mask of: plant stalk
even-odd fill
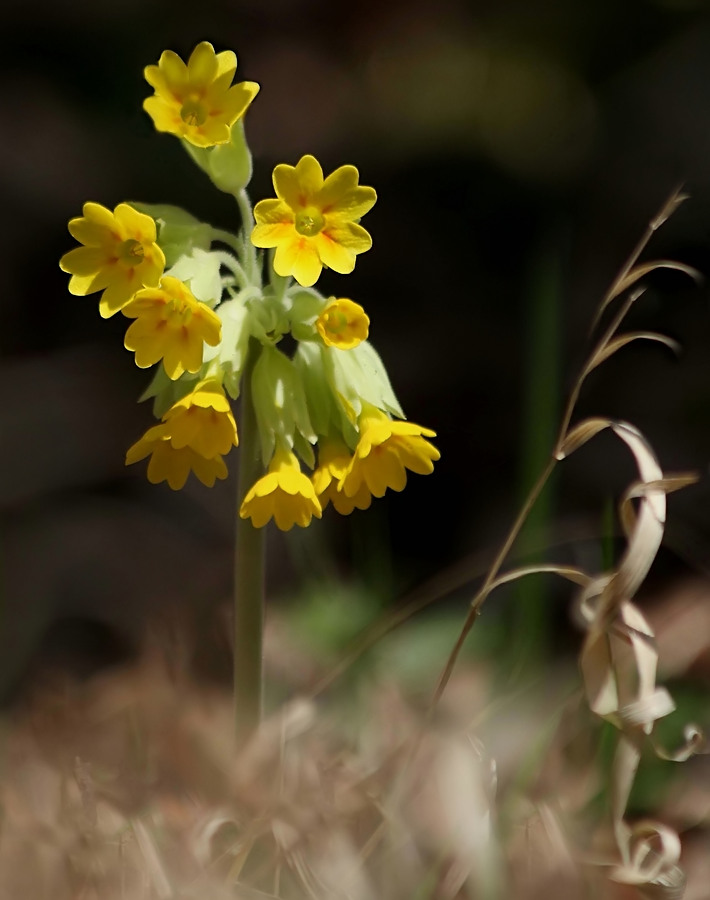
[[[239,514],[244,497],[250,488],[263,474],[255,410],[251,394],[251,376],[261,346],[252,339],[243,378],[240,424],[240,463],[238,479],[235,556],[234,602],[234,713],[236,738],[239,746],[246,743],[260,725],[263,703],[263,637],[264,615],[264,578],[265,562],[264,529],[255,528],[250,519],[242,519]]]

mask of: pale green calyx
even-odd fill
[[[332,390],[344,405],[349,418],[353,423],[361,413],[363,402],[401,418],[406,418],[393,391],[385,367],[376,351],[368,341],[364,341],[351,350],[341,350],[332,346],[323,347],[324,370]]]
[[[182,143],[188,153],[200,168],[204,171],[219,190],[231,194],[237,194],[249,184],[252,174],[252,157],[246,141],[243,122],[239,120],[231,126],[229,141],[209,147],[199,147],[184,138]]]
[[[223,283],[220,271],[221,262],[219,253],[208,252],[198,247],[194,247],[191,252],[180,257],[175,263],[167,274],[180,280],[189,285],[191,291],[195,298],[213,307],[220,301],[223,290]]]
[[[168,204],[130,203],[133,207],[154,219],[156,223],[158,244],[164,253],[167,267],[173,266],[181,256],[190,254],[195,247],[204,250],[210,250],[212,229],[210,225],[202,222],[180,207]]]
[[[267,344],[263,348],[254,368],[250,385],[260,437],[263,461],[266,466],[273,455],[277,440],[290,450],[296,444],[300,453],[306,452],[312,457],[305,449],[318,440],[310,420],[303,383],[292,361],[275,347]]]
[[[312,289],[298,287],[299,289],[289,292],[290,306],[289,315],[291,322],[291,331],[295,339],[299,341],[307,341],[314,340],[317,336],[315,325],[316,320],[325,306],[327,301],[320,293]]]
[[[216,312],[222,322],[222,340],[217,347],[205,349],[204,358],[208,372],[213,369],[216,361],[222,374],[223,384],[228,394],[235,400],[239,395],[241,375],[246,359],[250,334],[250,320],[249,311],[243,299],[238,296],[236,298],[222,302],[217,308]]]

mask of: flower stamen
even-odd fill
[[[133,239],[129,239],[122,242],[118,249],[118,258],[124,263],[128,265],[139,265],[143,262],[145,255],[144,247],[140,241]]]
[[[188,99],[182,106],[180,112],[180,117],[185,124],[191,127],[198,127],[204,124],[208,117],[207,111],[202,103],[193,99]]]
[[[323,229],[325,222],[324,218],[315,208],[309,208],[297,214],[295,218],[295,228],[298,233],[303,236],[310,237],[317,235]]]

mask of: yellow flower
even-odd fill
[[[350,497],[356,497],[364,484],[375,497],[382,497],[388,488],[400,491],[406,486],[407,469],[419,474],[430,474],[433,470],[433,462],[440,458],[440,452],[424,437],[435,437],[435,432],[413,423],[391,420],[384,413],[365,403],[359,422],[360,438],[353,457],[340,484],[340,490]]]
[[[179,279],[167,275],[161,279],[159,287],[140,290],[122,311],[126,317],[135,319],[127,331],[124,343],[127,349],[135,352],[135,363],[141,368],[147,368],[162,359],[165,370],[169,377],[174,380],[180,377],[184,371],[195,373],[200,369],[203,359],[203,345],[217,346],[221,339],[221,321],[214,311],[207,305],[198,301]]]
[[[157,65],[148,65],[143,74],[156,93],[143,102],[144,109],[151,117],[157,130],[174,134],[199,147],[208,147],[229,142],[231,126],[242,117],[259,90],[259,85],[251,81],[231,85],[237,66],[236,56],[231,50],[216,54],[210,42],[202,42],[195,47],[186,65],[177,54],[169,50],[163,52]]]
[[[310,524],[313,515],[320,518],[322,514],[322,508],[310,479],[301,472],[300,465],[295,455],[281,446],[277,447],[266,474],[251,487],[243,501],[240,511],[241,518],[251,518],[254,527],[262,527],[273,517],[279,529],[287,532],[296,524],[303,528]]]
[[[174,404],[163,416],[161,424],[154,426],[127,451],[126,466],[151,455],[147,477],[152,484],[167,480],[173,491],[182,488],[191,470],[201,482],[211,487],[217,478],[224,479],[228,473],[222,457],[238,444],[236,425],[229,403],[219,382],[215,379],[207,379],[197,385],[193,391]]]
[[[163,420],[170,428],[170,439],[173,446],[177,449],[189,447],[201,456],[207,459],[228,453],[232,446],[238,446],[236,423],[228,400],[220,383],[215,379],[208,379],[197,384],[193,391],[175,403],[163,416]]]
[[[209,459],[202,456],[187,446],[177,450],[172,443],[169,425],[159,424],[149,429],[144,436],[127,451],[126,466],[150,456],[147,472],[148,479],[153,485],[166,480],[172,490],[180,490],[184,485],[191,470],[197,478],[208,487],[212,487],[217,479],[227,478],[227,468],[221,456],[217,455]]]
[[[256,247],[275,248],[274,269],[281,276],[293,275],[302,286],[311,286],[316,282],[324,265],[343,275],[354,270],[356,255],[370,249],[372,241],[368,232],[356,223],[377,201],[374,188],[358,185],[359,174],[356,167],[349,165],[338,168],[324,180],[322,168],[313,156],[305,155],[295,167],[286,164],[276,165],[273,174],[273,183],[278,198],[259,201],[254,210],[256,224],[250,238]]]
[[[316,321],[316,327],[325,344],[344,350],[352,349],[368,338],[370,318],[365,314],[363,307],[346,298],[332,298],[327,304]]]
[[[372,497],[364,481],[352,497],[347,496],[339,487],[340,483],[344,477],[353,457],[343,442],[332,440],[319,441],[319,465],[312,477],[312,482],[323,511],[331,500],[336,511],[342,515],[348,515],[356,508],[364,510],[370,506]]]
[[[73,237],[83,245],[68,252],[60,260],[60,268],[73,276],[69,283],[69,291],[75,295],[84,295],[103,290],[99,308],[103,318],[112,316],[126,305],[140,288],[157,286],[165,266],[164,254],[156,242],[156,223],[150,216],[140,213],[126,203],[118,204],[113,213],[100,204],[89,202],[83,205],[83,216],[70,220],[68,228]]]

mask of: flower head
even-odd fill
[[[124,342],[127,349],[134,351],[136,364],[141,368],[147,368],[162,359],[166,373],[173,380],[178,378],[185,372],[196,373],[203,363],[203,345],[216,346],[221,340],[221,323],[218,315],[204,303],[199,302],[181,281],[171,276],[161,278],[160,287],[142,289],[122,310],[124,315],[135,320],[128,328]]]
[[[231,50],[216,54],[210,42],[201,42],[194,49],[186,65],[174,51],[167,50],[162,53],[158,65],[149,65],[143,70],[146,79],[156,93],[144,101],[143,106],[152,119],[157,130],[172,133],[198,147],[208,147],[229,142],[231,126],[242,117],[259,90],[259,85],[251,81],[231,85],[237,66],[236,56]]]
[[[227,478],[227,468],[220,454],[208,459],[187,446],[178,449],[172,444],[170,427],[163,423],[150,428],[143,437],[128,450],[126,457],[126,466],[150,456],[147,472],[148,480],[155,485],[166,480],[172,490],[180,490],[184,485],[191,470],[197,478],[208,487],[212,487],[217,479]]]
[[[198,383],[193,391],[175,403],[164,415],[161,423],[148,430],[145,435],[127,451],[126,466],[151,455],[147,477],[152,484],[167,480],[173,491],[182,488],[190,471],[194,471],[199,480],[208,486],[212,486],[216,478],[225,479],[227,472],[222,456],[238,443],[236,424],[227,399],[220,384],[214,378]]]
[[[193,391],[175,403],[163,416],[163,421],[170,427],[170,439],[176,449],[189,447],[201,456],[207,459],[228,453],[232,446],[238,446],[236,423],[228,400],[220,383],[215,379],[208,379],[197,384]]]
[[[311,480],[302,472],[297,457],[280,444],[276,449],[266,474],[255,483],[246,494],[240,510],[240,518],[251,518],[254,527],[262,527],[273,517],[280,531],[288,531],[296,524],[303,528],[309,525],[313,515],[320,518],[322,514],[322,509]]]
[[[321,506],[324,510],[331,500],[336,511],[342,515],[348,515],[356,508],[364,510],[370,506],[372,497],[364,481],[353,496],[347,496],[340,488],[340,484],[346,473],[353,456],[341,441],[325,439],[319,442],[319,464],[312,477],[312,481]]]
[[[346,298],[332,298],[326,305],[316,322],[317,330],[326,345],[336,347],[343,350],[348,350],[357,346],[368,337],[369,329],[369,318],[361,306]]]
[[[379,410],[366,404],[359,422],[360,438],[353,457],[340,484],[340,489],[349,497],[356,497],[364,484],[375,497],[382,497],[388,488],[400,491],[406,486],[407,469],[419,474],[430,474],[433,470],[433,462],[440,458],[440,452],[424,437],[435,437],[435,432],[413,423],[393,420]]]
[[[356,167],[349,165],[340,167],[324,179],[321,166],[313,156],[306,155],[294,166],[282,164],[274,168],[273,183],[278,198],[259,201],[254,210],[256,224],[250,239],[258,247],[275,248],[274,269],[281,276],[293,275],[300,285],[311,286],[316,282],[324,265],[343,275],[354,270],[356,255],[370,249],[372,242],[370,235],[358,222],[361,216],[371,209],[377,199],[375,189],[357,184],[360,176]]]
[[[105,318],[112,316],[126,305],[140,288],[157,286],[165,266],[165,256],[156,242],[156,223],[150,216],[140,213],[124,202],[112,212],[100,204],[89,202],[83,205],[83,216],[70,220],[68,228],[73,237],[83,245],[68,252],[59,260],[62,270],[72,275],[68,290],[75,295],[85,295],[101,290],[100,313]]]

